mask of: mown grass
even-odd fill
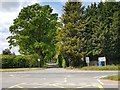
[[[45,68],[11,68],[9,69],[0,69],[0,72],[14,72],[21,71],[25,71],[38,70],[43,70]]]
[[[112,76],[104,77],[103,79],[111,80],[120,81],[120,75],[116,75]]]
[[[106,66],[91,66],[87,67],[89,66],[85,67],[80,68],[80,70],[120,70],[119,66],[117,65],[108,65]]]

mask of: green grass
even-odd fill
[[[95,66],[83,67],[79,69],[82,70],[120,70],[120,67],[119,69],[117,64],[116,66],[114,65],[108,65],[106,66]]]
[[[14,72],[21,71],[25,71],[38,70],[43,70],[45,68],[11,68],[9,69],[0,69],[0,72]]]
[[[109,76],[104,78],[104,79],[111,80],[120,81],[120,75],[115,75],[113,76]]]

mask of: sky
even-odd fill
[[[50,5],[53,9],[53,13],[58,13],[59,17],[61,16],[62,12],[62,7],[65,3],[68,0],[0,0],[0,55],[4,49],[9,48],[9,44],[7,39],[6,38],[12,34],[9,31],[9,27],[13,24],[13,20],[17,17],[19,13],[22,8],[27,6],[30,5],[37,3],[39,3],[41,5]],[[90,5],[91,2],[98,2],[98,0],[82,0],[84,6],[86,6]],[[17,46],[18,47],[13,47],[11,50],[11,52],[15,52],[16,55],[20,54],[19,53],[18,51],[19,47]]]

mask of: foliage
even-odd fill
[[[65,68],[66,66],[66,62],[64,58],[62,58],[62,67]]]
[[[119,70],[120,68],[119,69],[118,65],[108,65],[106,66],[92,66],[79,68],[82,70]]]
[[[13,61],[15,57],[15,55],[0,55],[2,56],[0,60],[1,60],[0,63],[1,61],[2,68],[7,68],[8,67],[10,68],[14,67],[14,62]]]
[[[54,57],[58,58],[58,59],[63,57],[66,61],[67,63],[71,63],[68,60],[71,59],[71,62],[73,64],[67,64],[69,65],[76,66],[75,63],[76,61],[74,60],[80,60],[81,54],[82,53],[84,53],[83,49],[84,47],[85,42],[83,34],[84,30],[84,26],[85,26],[84,22],[85,22],[84,8],[83,6],[82,8],[82,3],[80,2],[67,2],[63,7],[64,11],[63,15],[62,13],[61,21],[57,26],[58,28],[56,32],[56,42],[57,40],[56,47],[56,56]],[[62,60],[61,58],[60,60]]]
[[[21,10],[17,18],[14,20],[13,25],[11,25],[9,29],[12,35],[8,37],[9,41],[8,42],[10,43],[10,47],[19,45],[19,52],[22,54],[27,55],[36,53],[36,54],[40,55],[42,60],[50,60],[53,56],[55,50],[54,49],[54,34],[56,30],[56,28],[55,26],[57,22],[58,15],[56,13],[52,13],[53,10],[49,5],[41,6],[39,4],[35,4],[30,6],[25,7],[22,9]]]
[[[120,12],[118,8],[120,5],[120,3],[116,2],[104,2],[106,3],[100,2],[100,4],[99,2],[97,6],[96,3],[92,4],[86,9],[86,17],[90,17],[89,23],[88,24],[86,28],[86,30],[90,30],[90,32],[89,36],[90,36],[88,41],[89,43],[86,50],[88,50],[88,55],[96,55],[101,56],[101,55],[106,57],[107,59],[108,64],[113,64],[111,63],[118,64],[119,64],[119,56],[120,58],[119,52],[120,50],[119,45],[119,41],[118,39],[120,38],[118,34],[119,34],[119,22],[118,24],[119,20],[119,14]]]
[[[2,68],[25,68],[30,67],[28,68],[33,67],[38,67],[38,61],[36,60],[40,57],[39,56],[35,54],[33,55],[28,55],[24,56],[18,55],[14,56],[16,55],[2,55],[1,61],[2,63]],[[41,63],[41,68],[43,65],[43,63]]]
[[[38,4],[36,4],[26,7],[23,8],[16,19],[14,21],[10,28],[10,32],[12,33],[12,36],[8,37],[11,48],[12,46],[16,46],[18,45],[20,47],[19,52],[26,55],[37,53],[40,57],[41,61],[40,60],[41,66],[45,64],[45,60],[47,60],[56,59],[58,64],[61,67],[65,66],[63,67],[73,66],[73,67],[86,65],[85,64],[85,56],[89,56],[93,61],[95,57],[97,61],[99,56],[105,56],[107,59],[107,64],[120,64],[119,60],[120,58],[120,22],[119,24],[120,18],[120,12],[119,8],[120,6],[120,2],[108,2],[112,0],[108,0],[105,2],[93,3],[87,7],[82,6],[82,2],[73,2],[69,1],[71,2],[67,1],[63,7],[63,13],[60,19],[57,23],[58,15],[52,13],[52,9],[49,5],[41,6]],[[26,62],[24,57],[21,59],[24,62]],[[31,61],[28,66],[32,67]],[[21,57],[17,57],[17,60],[21,60],[20,59]],[[34,59],[32,63],[36,63],[34,61]],[[25,64],[24,67],[26,67]]]
[[[108,64],[113,64],[111,63],[118,64],[119,64],[120,52],[120,43],[119,41],[120,37],[119,28],[120,26],[118,22],[120,21],[120,12],[118,7],[120,6],[120,3],[116,2],[101,2],[97,4],[95,3],[93,3],[85,9],[82,7],[82,3],[80,2],[67,2],[63,7],[63,14],[62,14],[60,23],[57,25],[56,38],[57,43],[56,44],[56,53],[55,57],[58,59],[64,57],[68,64],[69,62],[68,67],[69,65],[73,66],[77,66],[77,64],[82,66],[82,62],[81,57],[85,58],[85,56],[88,56],[92,58],[101,56],[105,56],[107,59]],[[71,62],[68,61],[70,58]]]
[[[3,56],[4,55],[8,55],[12,54],[10,50],[11,49],[6,49],[2,51]]]
[[[112,75],[114,76],[110,76],[103,78],[106,79],[111,80],[120,81],[120,75]]]

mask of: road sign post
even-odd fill
[[[40,59],[38,59],[38,65],[40,68]]]
[[[71,59],[70,58],[68,59],[69,65],[70,66]]]
[[[86,62],[88,67],[89,65],[90,61],[89,57],[86,57]]]

